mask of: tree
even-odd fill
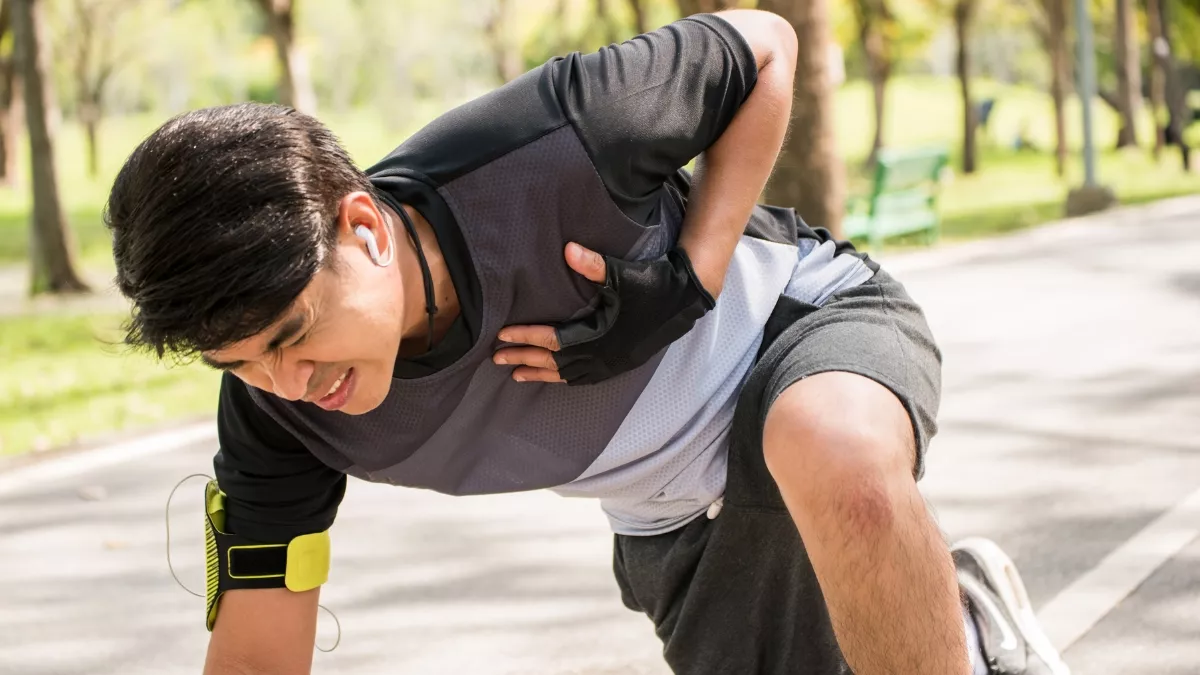
[[[1056,151],[1056,172],[1060,177],[1065,175],[1067,155],[1065,98],[1071,77],[1070,47],[1067,34],[1068,11],[1067,0],[1040,0],[1042,15],[1039,19],[1035,17],[1035,28],[1049,57],[1051,70],[1051,92],[1055,115]]]
[[[510,0],[495,0],[494,9],[487,17],[484,27],[485,38],[492,54],[496,73],[501,82],[506,83],[522,74],[522,63],[520,51],[509,35],[508,26],[510,18]],[[566,6],[565,0],[560,0],[556,12],[561,16],[565,16]]]
[[[963,136],[962,169],[964,174],[974,173],[977,168],[977,145],[976,130],[978,122],[976,107],[971,95],[970,30],[977,7],[977,0],[957,0],[953,8],[955,31],[957,42],[956,68],[959,81],[963,107]]]
[[[768,201],[783,206],[792,206],[810,225],[824,227],[840,237],[844,200],[844,171],[836,146],[833,84],[830,77],[830,56],[831,24],[828,0],[760,0],[758,8],[776,13],[790,21],[797,34],[799,44],[791,129],[766,194]]]
[[[1151,62],[1149,72],[1149,94],[1155,130],[1154,158],[1158,160],[1165,143],[1165,132],[1160,115],[1165,103],[1165,79],[1164,64],[1160,54],[1164,42],[1159,0],[1146,0],[1146,10],[1151,49]]]
[[[99,152],[98,145],[99,129],[104,113],[104,94],[109,80],[126,56],[116,50],[117,34],[116,27],[123,13],[133,6],[137,0],[73,0],[71,11],[64,16],[67,23],[65,32],[71,36],[71,47],[64,56],[69,61],[73,79],[77,115],[85,130],[86,146],[86,163],[89,175],[94,178],[99,174]]]
[[[19,147],[21,124],[20,118],[23,108],[21,93],[21,86],[15,54],[11,52],[0,58],[0,181],[12,185],[16,183],[19,163]],[[0,44],[12,30],[12,0],[4,0],[0,6]]]
[[[12,18],[16,57],[19,62],[26,93],[25,108],[30,144],[33,203],[31,247],[31,293],[45,293],[88,292],[88,287],[76,272],[72,253],[73,243],[59,198],[53,149],[53,140],[49,114],[52,104],[52,83],[48,74],[50,59],[43,16],[42,0],[8,0],[13,3]]]
[[[702,13],[712,13],[736,7],[738,4],[737,0],[677,0],[680,15],[684,17]],[[760,1],[760,8],[766,9],[761,7],[762,3]]]
[[[616,19],[612,14],[607,0],[595,0],[595,9],[596,15],[604,30],[604,42],[607,44],[614,44],[621,41],[620,28]]]
[[[875,126],[872,147],[866,163],[873,166],[883,145],[886,88],[893,68],[892,44],[888,36],[895,33],[895,18],[889,8],[886,0],[853,0],[853,7],[867,64],[868,77],[872,85],[874,106],[874,120]]]
[[[628,0],[634,19],[635,34],[640,35],[648,32],[648,25],[644,6],[641,0]]]
[[[1133,0],[1116,0],[1115,5],[1116,23],[1115,27],[1114,52],[1117,80],[1116,109],[1121,121],[1117,142],[1117,148],[1137,146],[1136,121],[1141,105],[1141,75],[1140,56],[1137,38],[1137,22]]]
[[[1190,171],[1190,148],[1183,136],[1183,127],[1192,118],[1186,102],[1186,94],[1175,65],[1169,30],[1170,22],[1167,16],[1169,3],[1162,0],[1147,0],[1147,13],[1150,30],[1154,67],[1152,71],[1152,97],[1154,104],[1156,128],[1161,126],[1159,111],[1165,98],[1167,124],[1158,133],[1159,140],[1156,144],[1156,157],[1164,142],[1179,145],[1184,171]],[[1155,90],[1156,83],[1158,87],[1157,97]]]
[[[316,97],[312,85],[307,60],[296,41],[295,18],[296,0],[257,0],[258,5],[265,14],[268,33],[274,42],[281,78],[279,89],[279,97],[281,102],[299,111],[312,114],[316,111]]]

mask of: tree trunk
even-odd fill
[[[1158,160],[1165,144],[1165,131],[1161,117],[1165,102],[1165,64],[1161,53],[1165,44],[1160,11],[1160,0],[1146,0],[1147,23],[1151,41],[1150,94],[1151,108],[1155,131],[1154,158]]]
[[[89,178],[96,179],[99,175],[99,160],[98,133],[100,122],[100,117],[98,113],[91,114],[81,114],[83,124],[85,128],[87,168]]]
[[[871,150],[867,160],[868,164],[873,166],[877,160],[878,155],[884,144],[885,105],[887,78],[887,73],[885,69],[883,72],[875,71],[871,78],[872,82],[874,122],[875,127]]]
[[[971,93],[971,71],[969,43],[970,26],[974,16],[975,0],[958,0],[954,7],[954,16],[955,30],[958,47],[956,58],[956,67],[960,85],[963,109],[963,133],[962,170],[964,174],[974,173],[977,169],[977,140],[976,128],[978,123],[976,109]]]
[[[499,66],[504,58],[503,43],[497,41],[501,39],[499,32],[499,23],[493,24],[494,21],[498,21],[500,14],[493,14],[486,27],[486,32],[493,51],[495,63],[497,64],[497,72],[502,81],[508,82],[508,72]],[[572,48],[574,44],[571,37],[566,30],[555,31],[552,53],[556,55],[563,55],[576,50]],[[554,25],[561,26],[566,26],[570,0],[558,0],[554,10]]]
[[[11,142],[12,138],[10,129],[17,124],[12,116],[12,112],[7,101],[8,94],[7,89],[0,93],[0,184],[13,186],[15,175],[10,169],[10,157],[15,157],[18,152],[16,144]],[[12,81],[8,71],[12,68],[7,63],[0,66],[0,82],[7,81]]]
[[[1186,173],[1191,170],[1190,157],[1190,148],[1183,136],[1183,132],[1191,120],[1191,112],[1187,104],[1187,92],[1176,67],[1172,49],[1170,31],[1166,28],[1171,25],[1168,14],[1170,3],[1160,1],[1158,10],[1162,31],[1161,41],[1155,47],[1156,58],[1161,58],[1164,75],[1166,100],[1168,112],[1168,127],[1165,135],[1167,141],[1178,145],[1181,152],[1182,167]]]
[[[597,19],[603,24],[604,32],[604,38],[607,44],[615,44],[621,41],[619,31],[615,19],[611,14],[607,0],[595,0],[595,8]]]
[[[1117,140],[1117,148],[1137,146],[1136,121],[1141,101],[1141,78],[1136,19],[1133,0],[1116,0],[1116,35],[1114,41],[1114,53],[1118,86],[1117,93],[1117,110],[1121,123]]]
[[[9,58],[5,74],[7,81],[6,96],[0,103],[0,115],[5,120],[1,132],[5,149],[3,160],[3,179],[10,186],[16,186],[21,180],[20,166],[23,119],[25,114],[24,87],[15,56]]]
[[[496,73],[501,82],[506,83],[522,74],[520,54],[509,41],[505,28],[509,11],[509,0],[496,0],[494,10],[487,20],[484,28],[485,36],[493,56],[493,62],[496,69]],[[566,11],[566,2],[560,2],[557,10],[560,16],[564,16]]]
[[[856,2],[860,34],[867,63],[868,76],[873,90],[874,135],[871,149],[866,162],[868,166],[873,166],[884,143],[884,134],[886,89],[892,66],[885,31],[889,17],[887,8],[883,1],[860,0]]]
[[[16,97],[14,89],[19,81],[15,76],[17,67],[11,54],[6,58],[0,60],[0,183],[14,186],[16,177],[15,163],[19,154],[18,147],[19,138],[18,133],[19,122],[14,115],[13,103]],[[11,30],[11,2],[0,2],[0,40],[4,39]]]
[[[33,194],[33,217],[31,237],[31,293],[54,292],[84,292],[89,290],[75,270],[72,251],[73,243],[63,212],[58,192],[48,103],[51,83],[47,80],[49,57],[42,14],[42,3],[38,0],[8,0],[14,3],[12,18],[15,42],[15,55],[20,65],[26,92],[26,117],[30,141]]]
[[[766,192],[766,199],[774,204],[793,207],[809,225],[827,228],[837,237],[841,237],[841,223],[844,206],[844,170],[836,148],[834,98],[829,63],[832,31],[828,0],[760,0],[758,8],[776,13],[789,20],[797,33],[799,46],[791,129]]]
[[[12,56],[0,62],[0,183],[11,186],[16,185],[18,174],[21,120],[20,115],[24,112],[20,103],[19,79],[16,75],[17,66]],[[0,30],[0,40],[4,33]]]
[[[680,15],[684,17],[696,14],[705,13],[712,13],[732,8],[737,5],[737,0],[677,0]],[[760,1],[760,8],[764,4]]]
[[[279,97],[281,102],[301,112],[312,114],[316,112],[316,97],[312,86],[307,59],[295,40],[295,0],[258,0],[267,17],[268,31],[275,45],[277,59],[280,69]]]
[[[641,0],[628,0],[633,14],[636,34],[640,35],[648,32],[648,27],[644,7]]]
[[[1068,47],[1066,29],[1067,16],[1066,11],[1066,0],[1046,0],[1046,5],[1049,27],[1047,42],[1051,65],[1051,93],[1053,101],[1055,117],[1056,149],[1056,172],[1059,177],[1066,176],[1067,147],[1065,107],[1066,86],[1070,78],[1070,63],[1068,59]]]

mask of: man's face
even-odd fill
[[[324,267],[277,322],[250,338],[221,349],[203,353],[202,358],[207,364],[229,371],[248,384],[290,400],[305,400],[326,409],[352,414],[365,414],[382,403],[389,390],[403,328],[403,295],[395,265],[384,268],[375,265],[365,253],[363,241],[341,226],[338,247],[329,254],[337,257],[337,268]],[[381,250],[392,246],[388,230],[378,222],[371,223]],[[343,212],[343,223],[365,224],[363,218],[347,218]]]

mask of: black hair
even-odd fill
[[[197,110],[171,119],[142,142],[129,157],[115,180],[103,217],[112,234],[117,287],[134,305],[124,341],[131,346],[183,356],[223,348],[260,332],[279,319],[323,266],[333,265],[339,202],[353,191],[373,192],[369,180],[354,164],[333,133],[315,119],[284,106],[248,103]]]

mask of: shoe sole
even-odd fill
[[[956,543],[953,549],[967,551],[980,567],[986,581],[1014,620],[1019,631],[1029,647],[1049,668],[1051,675],[1070,675],[1071,671],[1052,644],[1037,619],[1023,582],[1013,561],[991,540],[980,538],[969,538]]]

